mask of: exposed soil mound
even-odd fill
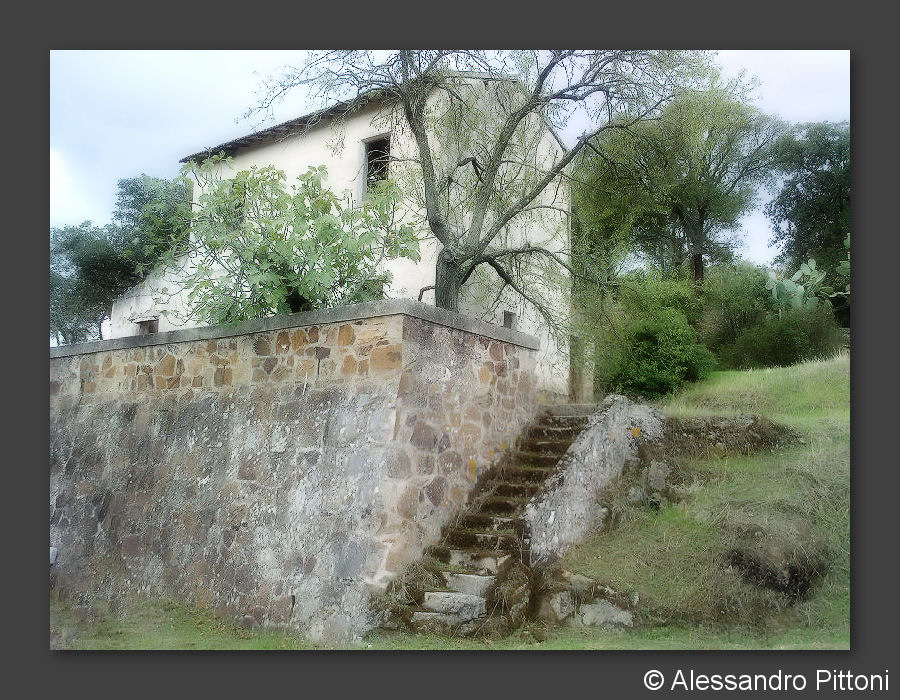
[[[808,591],[815,580],[826,572],[831,556],[821,536],[807,521],[798,517],[778,521],[765,527],[750,523],[733,526],[737,542],[727,553],[727,561],[739,570],[748,582],[782,592],[796,599],[803,597]]]
[[[720,457],[730,453],[749,454],[764,450],[769,450],[793,444],[799,441],[800,437],[793,429],[756,414],[748,413],[733,417],[698,417],[684,418],[666,417],[664,445],[675,454],[695,457],[716,456]]]

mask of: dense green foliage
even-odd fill
[[[389,273],[380,271],[381,262],[402,256],[418,260],[418,242],[411,227],[397,222],[399,193],[389,180],[370,190],[360,206],[350,207],[324,185],[325,167],[311,168],[288,189],[285,173],[271,166],[257,167],[235,173],[232,177],[220,177],[220,170],[230,162],[219,155],[185,169],[197,179],[201,192],[192,223],[191,236],[167,252],[167,264],[184,272],[179,282],[186,290],[192,316],[213,323],[228,323],[280,313],[291,313],[382,298],[383,286],[391,281]]]
[[[846,342],[827,301],[816,304],[798,304],[772,296],[768,269],[741,262],[710,267],[700,295],[688,276],[667,277],[657,272],[641,270],[619,276],[618,292],[602,302],[582,298],[585,319],[589,319],[583,334],[593,342],[595,389],[599,392],[620,391],[652,397],[672,392],[686,383],[706,376],[714,366],[741,369],[760,367],[783,366],[832,354]]]
[[[141,277],[153,269],[163,254],[183,239],[190,225],[191,213],[192,183],[189,179],[181,177],[169,180],[142,175],[138,177],[119,180],[116,206],[113,216],[113,223],[119,229],[124,245],[123,254],[126,259],[134,264],[136,273]]]
[[[744,330],[762,320],[771,310],[770,295],[765,286],[767,276],[764,268],[745,262],[738,262],[731,264],[712,266],[704,282],[702,299],[703,313],[698,329],[702,342],[717,355],[722,347],[733,343]]]
[[[624,351],[612,379],[624,392],[652,397],[670,393],[679,388],[686,382],[705,378],[715,367],[716,359],[708,349],[697,342],[695,331],[688,323],[684,314],[673,308],[664,308],[630,325],[625,336]]]
[[[77,226],[68,226],[50,230],[50,335],[59,343],[80,342],[102,336],[101,323],[109,317],[112,301],[139,279],[125,252],[127,246],[118,229],[112,225],[98,227],[87,221]]]
[[[746,329],[740,334],[732,345],[723,347],[719,353],[726,366],[737,369],[760,367],[788,366],[802,361],[829,356],[841,347],[844,337],[836,323],[831,308],[823,306],[780,314],[772,313],[761,322]]]
[[[596,388],[600,391],[621,391],[649,396],[655,396],[673,391],[684,383],[705,376],[715,365],[715,357],[698,342],[694,327],[702,316],[702,301],[696,294],[692,282],[686,277],[666,277],[656,272],[636,271],[620,276],[617,293],[606,303],[602,313],[585,313],[590,325],[586,333],[592,338],[594,346],[594,373]]]
[[[110,316],[112,302],[129,288],[141,280],[159,261],[164,252],[184,237],[188,227],[190,215],[190,183],[180,178],[172,181],[142,175],[138,177],[122,179],[118,184],[117,201],[112,223],[100,228],[89,222],[50,229],[50,335],[57,343],[68,344],[102,337],[102,323]]]
[[[792,271],[812,256],[827,273],[827,281],[832,284],[836,281],[832,273],[845,256],[844,241],[850,232],[850,128],[847,122],[835,124],[828,122],[802,125],[778,143],[778,170],[785,178],[777,195],[766,207],[766,213],[772,224],[773,230],[772,244],[780,246],[781,252],[776,261]]]

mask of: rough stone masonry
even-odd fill
[[[314,640],[341,642],[358,637],[371,627],[368,600],[439,536],[441,528],[464,502],[477,477],[511,444],[535,411],[534,338],[411,301],[395,300],[266,319],[228,327],[201,328],[50,349],[50,545],[59,550],[51,581],[57,595],[122,603],[132,594],[176,597],[211,609],[242,624],[297,627]]]

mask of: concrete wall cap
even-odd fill
[[[540,341],[534,336],[421,302],[405,299],[376,301],[251,320],[229,325],[206,326],[146,335],[130,336],[50,348],[50,359],[108,351],[230,337],[283,329],[344,322],[394,315],[405,315],[536,351],[540,348]]]

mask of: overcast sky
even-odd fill
[[[178,173],[180,157],[254,131],[259,122],[242,116],[253,105],[260,78],[298,61],[299,51],[51,51],[50,66],[50,227],[76,224],[88,219],[100,225],[109,222],[113,210],[118,179],[142,174],[170,178]],[[743,69],[760,79],[756,105],[791,122],[842,121],[850,119],[850,51],[719,51],[717,59],[727,77]],[[768,263],[777,251],[768,248],[769,226],[759,209],[743,219],[744,257],[759,263]],[[276,121],[284,121],[309,111],[302,94],[296,93],[277,108]],[[578,133],[565,133],[562,138],[573,141]],[[761,193],[761,207],[769,195]]]

